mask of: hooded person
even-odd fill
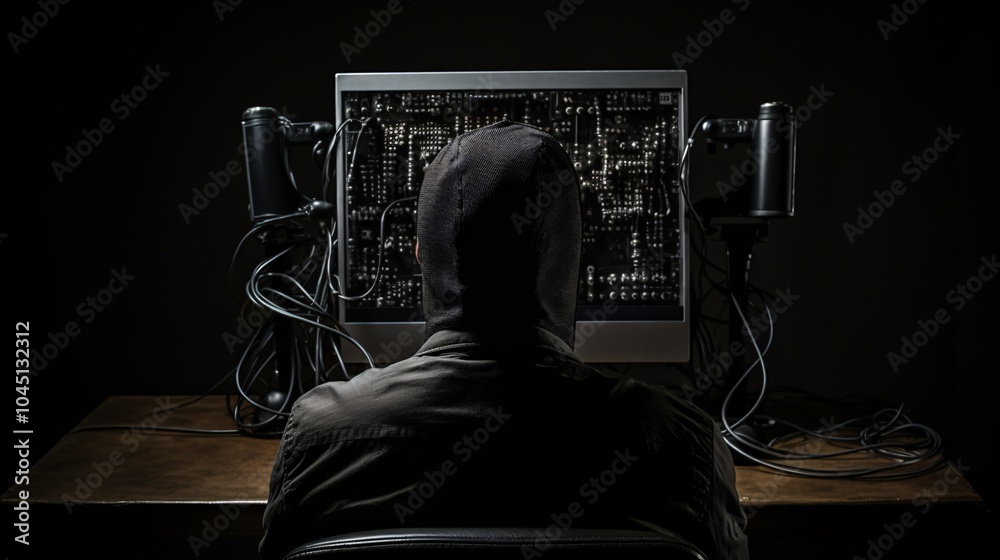
[[[350,379],[317,386],[295,401],[275,459],[260,551],[264,560],[279,559],[299,545],[337,533],[407,527],[538,527],[543,533],[573,527],[668,530],[695,544],[712,560],[746,559],[745,517],[736,494],[732,459],[711,416],[660,388],[632,379],[609,379],[577,359],[573,354],[582,232],[579,181],[569,156],[555,139],[540,129],[506,120],[458,136],[440,152],[426,170],[417,206],[418,258],[422,271],[425,342],[412,357]]]

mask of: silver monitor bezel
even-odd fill
[[[516,71],[353,73],[338,73],[335,77],[336,127],[343,123],[343,95],[348,92],[385,91],[499,90],[554,89],[671,89],[680,91],[678,154],[683,153],[688,117],[688,84],[686,70],[579,70],[575,71]],[[631,321],[609,321],[599,324],[589,321],[577,321],[576,355],[586,363],[689,362],[691,323],[689,277],[689,249],[685,220],[680,220],[681,271],[680,296],[684,316],[681,320]],[[347,322],[345,306],[339,307],[339,319],[350,335],[367,349],[379,366],[408,357],[417,351],[424,340],[421,322]],[[337,194],[338,222],[347,224],[346,191],[344,184],[345,164],[342,150],[338,153]],[[338,229],[338,270],[347,271],[347,227]],[[364,355],[351,344],[343,344],[344,359],[354,363],[366,361]],[[679,208],[686,208],[681,191]]]

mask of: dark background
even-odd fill
[[[14,173],[3,188],[0,255],[8,296],[3,306],[5,322],[30,321],[35,352],[72,319],[82,328],[31,380],[32,457],[36,459],[107,396],[121,394],[200,394],[236,364],[221,336],[235,331],[239,308],[226,289],[227,270],[233,250],[248,227],[246,176],[240,171],[188,225],[177,208],[234,160],[242,171],[240,115],[246,107],[271,104],[303,120],[334,120],[334,75],[338,72],[632,69],[676,68],[674,57],[727,8],[736,18],[684,67],[689,73],[691,123],[704,114],[752,117],[764,101],[782,100],[796,107],[806,104],[814,88],[832,92],[800,128],[796,217],[771,226],[771,239],[755,252],[751,279],[765,291],[784,287],[801,298],[779,319],[767,365],[772,381],[833,397],[857,393],[906,406],[913,417],[942,433],[946,456],[971,468],[966,475],[989,502],[996,501],[996,439],[990,429],[998,369],[997,280],[990,281],[959,311],[945,297],[997,252],[996,136],[986,129],[997,120],[989,85],[996,70],[992,20],[971,2],[745,2],[651,3],[587,0],[552,28],[544,11],[559,11],[560,1],[496,5],[402,0],[403,10],[348,63],[341,49],[386,1],[319,3],[247,0],[219,15],[220,2],[68,3],[15,53],[8,43],[5,56],[8,126],[5,168]],[[852,244],[842,228],[898,178],[908,190]],[[886,356],[943,307],[951,320],[896,373]],[[51,166],[106,117],[116,128],[59,183]],[[76,307],[99,291],[122,266],[136,279],[86,325]],[[933,143],[941,126],[961,136],[918,180],[911,182],[901,166]],[[692,165],[694,197],[713,195],[715,179],[726,180],[729,160],[709,158],[699,149]],[[170,74],[123,120],[111,102],[142,82],[148,64]],[[4,6],[4,30],[21,34],[22,18],[41,10],[36,2],[13,2]],[[916,12],[886,38],[876,23],[904,6]]]

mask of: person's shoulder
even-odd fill
[[[336,414],[341,417],[346,413],[369,408],[368,402],[379,397],[386,386],[391,384],[392,377],[401,370],[406,370],[406,360],[382,367],[369,368],[353,376],[349,379],[328,381],[309,389],[296,400],[293,407],[293,415],[302,418],[307,415],[314,419],[320,419],[326,415]]]
[[[657,427],[659,431],[664,429],[672,433],[685,432],[691,435],[698,435],[699,439],[710,440],[717,429],[717,424],[711,415],[697,405],[680,397],[665,387],[634,378],[624,378],[618,381],[614,391],[632,414],[638,415],[644,423]]]
[[[436,401],[444,399],[453,385],[451,370],[432,360],[417,355],[380,368],[370,368],[345,381],[330,381],[310,389],[296,400],[291,410],[291,424],[299,431],[310,432],[357,431],[362,426],[383,426],[412,424],[413,417],[433,407]]]

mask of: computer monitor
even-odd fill
[[[688,362],[691,326],[688,253],[679,169],[687,122],[687,76],[684,70],[590,71],[343,73],[336,75],[336,126],[345,128],[337,151],[338,259],[342,292],[351,298],[338,308],[340,324],[383,365],[411,356],[423,342],[420,268],[414,256],[416,201],[425,168],[448,142],[464,132],[505,119],[540,127],[561,143],[573,160],[581,182],[581,200],[584,225],[575,353],[589,363]],[[363,362],[362,352],[345,344],[345,360]],[[497,274],[503,274],[505,263],[497,262]]]

